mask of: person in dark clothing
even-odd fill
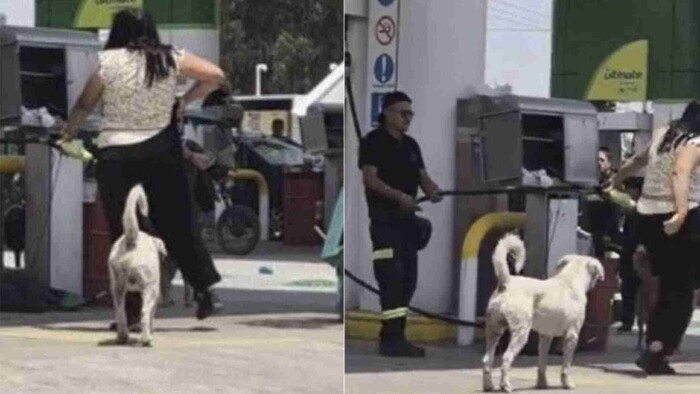
[[[417,237],[416,196],[419,186],[433,202],[441,201],[440,189],[426,172],[420,148],[416,141],[406,134],[414,114],[411,100],[405,93],[396,91],[385,95],[380,116],[380,126],[366,135],[360,143],[359,166],[362,170],[370,221],[370,234],[373,246],[373,262],[375,277],[379,285],[382,314],[382,326],[380,334],[379,354],[392,357],[424,357],[425,351],[407,341],[404,333],[406,325],[408,306],[417,286]]]
[[[624,221],[621,239],[622,239],[622,250],[620,256],[620,260],[619,273],[621,281],[622,311],[622,324],[617,331],[621,333],[630,332],[634,323],[635,317],[635,307],[637,291],[640,285],[640,280],[634,269],[633,262],[633,256],[640,243],[639,233],[640,223],[640,215],[635,211],[626,210],[624,213]],[[643,178],[633,177],[625,180],[625,192],[635,201],[640,197],[643,182]]]
[[[284,121],[278,118],[273,120],[272,125],[272,135],[276,138],[281,138],[285,137],[284,132]]]
[[[298,147],[302,147],[302,145],[290,138],[285,135],[285,125],[283,120],[279,118],[275,118],[272,123],[272,136],[277,139],[291,145]]]
[[[590,225],[595,257],[604,260],[606,250],[610,249],[610,245],[619,242],[620,238],[620,233],[619,226],[621,217],[619,208],[615,204],[600,196],[595,195],[588,201],[591,218],[590,219]],[[606,147],[600,147],[598,154],[599,185],[607,184],[609,180],[616,173],[610,161],[610,150]]]
[[[599,148],[598,155],[597,163],[599,172],[599,178],[600,184],[604,184],[615,174],[615,170],[612,165],[611,158],[611,153],[608,147],[603,146]]]
[[[651,258],[653,272],[658,278],[658,298],[648,323],[647,348],[635,364],[649,374],[674,374],[675,370],[669,365],[668,357],[675,353],[691,320],[693,309],[693,292],[696,285],[696,276],[699,268],[698,257],[700,250],[700,101],[692,101],[686,108],[681,118],[673,121],[669,126],[653,130],[651,145],[625,164],[609,183],[618,188],[626,178],[646,166],[642,193],[637,203],[637,210],[641,216],[640,234],[641,240]]]
[[[98,54],[98,68],[89,78],[63,130],[61,144],[68,142],[77,134],[78,129],[100,99],[104,105],[99,134],[95,141],[98,148],[96,174],[99,193],[108,220],[112,241],[116,240],[123,232],[121,220],[127,194],[135,184],[142,184],[150,203],[149,218],[156,235],[164,241],[169,255],[174,259],[187,282],[194,288],[198,319],[203,319],[215,312],[215,305],[209,288],[221,279],[192,222],[192,202],[189,196],[183,165],[183,156],[180,139],[176,124],[177,109],[175,93],[178,76],[184,76],[197,81],[183,97],[180,105],[184,107],[221,86],[225,76],[219,67],[203,59],[161,43],[154,22],[147,12],[135,9],[125,9],[115,14],[105,49]],[[128,325],[140,321],[140,293],[127,295],[126,305]]]

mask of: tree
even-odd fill
[[[255,84],[255,64],[260,63],[267,63],[271,71],[264,74],[262,88],[263,93],[306,93],[329,73],[328,65],[334,62],[338,63],[342,61],[343,51],[343,37],[342,22],[343,4],[342,0],[267,0],[263,1],[241,0],[222,0],[230,6],[224,8],[222,14],[221,41],[221,62],[234,88],[234,92],[240,94],[253,94]]]
[[[308,92],[313,86],[311,65],[317,62],[319,56],[318,51],[313,48],[310,40],[301,36],[295,36],[284,31],[279,36],[273,49],[273,74],[270,86],[272,91],[289,91],[297,93]]]

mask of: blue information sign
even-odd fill
[[[391,57],[387,54],[382,54],[376,59],[374,67],[374,74],[377,81],[383,84],[391,80],[394,74],[394,63]]]

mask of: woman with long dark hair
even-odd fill
[[[669,127],[655,130],[649,147],[623,166],[612,180],[613,186],[619,186],[623,180],[646,165],[642,194],[637,203],[637,209],[640,214],[640,240],[651,256],[653,273],[659,278],[658,301],[648,322],[647,349],[637,361],[637,365],[650,374],[674,374],[674,370],[668,363],[668,358],[676,351],[687,328],[693,312],[693,291],[698,285],[700,242],[700,102],[692,101],[686,108],[681,118],[672,122]]]
[[[212,314],[215,308],[209,287],[221,280],[200,236],[194,229],[191,216],[192,205],[187,190],[180,139],[176,126],[176,79],[181,76],[191,78],[197,81],[179,102],[180,109],[220,87],[224,81],[224,74],[219,67],[201,58],[161,43],[154,23],[149,14],[141,10],[129,9],[115,14],[105,49],[98,54],[98,69],[93,72],[70,115],[66,126],[62,132],[64,142],[72,139],[83,122],[100,99],[104,103],[100,132],[95,141],[98,148],[96,174],[100,198],[109,222],[112,240],[116,240],[123,232],[121,220],[127,193],[135,184],[142,183],[150,204],[149,220],[158,236],[163,239],[169,254],[178,265],[186,282],[193,286],[198,306],[196,315],[200,320]],[[129,326],[139,321],[140,297],[132,294],[127,296],[127,318]]]

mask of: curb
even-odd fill
[[[411,341],[426,343],[439,342],[455,342],[457,337],[457,326],[452,325],[444,322],[417,315],[409,314],[406,327],[406,338]],[[347,338],[373,341],[378,339],[381,322],[381,317],[379,313],[367,311],[346,311],[345,316],[345,335]]]

